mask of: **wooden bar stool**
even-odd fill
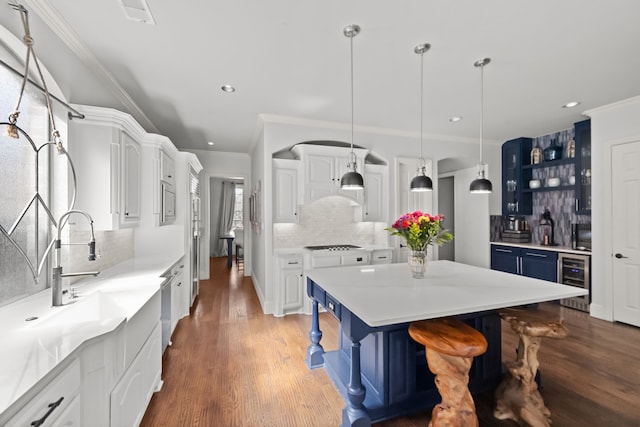
[[[427,363],[430,370],[435,376],[435,382],[443,401],[434,407],[429,427],[447,426],[454,427],[478,427],[478,421],[475,410],[475,405],[468,388],[469,372],[474,357],[483,354],[487,348],[487,342],[484,336],[477,330],[459,320],[450,318],[413,322],[408,330],[411,337],[417,342],[425,346]]]
[[[501,312],[500,317],[509,323],[513,331],[519,335],[519,342],[515,361],[506,363],[508,371],[503,380],[496,391],[496,408],[493,415],[499,419],[511,419],[522,425],[534,427],[549,427],[551,423],[550,412],[545,405],[535,380],[539,364],[537,354],[543,337],[556,338],[565,338],[569,332],[563,324],[563,319],[559,316],[537,310],[509,309]]]

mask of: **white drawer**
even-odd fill
[[[80,425],[67,422],[68,421],[79,420],[79,412],[80,408],[78,404],[80,384],[80,364],[77,358],[68,367],[52,380],[32,399],[15,415],[4,425],[9,426],[31,426],[34,421],[42,419],[50,410],[51,412],[42,426],[63,425]],[[48,406],[54,404],[60,401],[53,410]]]
[[[353,252],[349,252],[341,255],[341,265],[349,265],[370,264],[370,253],[362,251]]]

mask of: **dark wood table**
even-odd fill
[[[221,239],[225,239],[227,242],[227,250],[228,254],[227,265],[230,269],[232,265],[232,257],[233,253],[232,246],[233,241],[235,238],[235,234],[233,233],[228,233],[230,234],[225,234],[220,236],[219,238]]]

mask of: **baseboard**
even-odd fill
[[[591,303],[590,306],[590,314],[591,316],[599,319],[608,321],[612,322],[613,320],[612,312],[605,307],[599,304]]]

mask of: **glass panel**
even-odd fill
[[[47,247],[49,236],[49,222],[44,210],[35,203],[31,204],[20,223],[17,224],[21,213],[38,191],[47,204],[50,198],[48,183],[49,169],[49,149],[44,149],[38,156],[39,171],[36,175],[36,153],[23,135],[18,139],[8,137],[3,126],[0,130],[0,193],[0,223],[7,233],[15,226],[12,237],[25,252],[36,269],[39,261]],[[45,288],[47,271],[43,271],[38,283],[36,283],[25,259],[4,235],[0,235],[0,306]],[[20,106],[20,114],[17,125],[30,135],[37,148],[48,141],[48,122],[46,106],[43,95],[28,84]],[[14,111],[22,80],[12,72],[0,66],[0,120],[6,122],[9,114]],[[39,230],[35,227],[37,222],[41,224]],[[38,186],[37,179],[38,175],[40,181]]]

